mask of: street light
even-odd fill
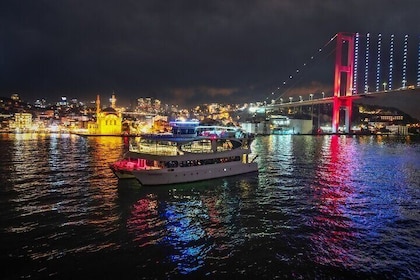
[[[315,94],[309,94],[310,100],[313,100],[313,95]]]
[[[289,102],[292,103],[293,97],[289,97]]]
[[[381,85],[383,85],[383,90],[386,91],[386,89],[387,83],[385,82]]]

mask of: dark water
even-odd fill
[[[420,140],[415,138],[323,136],[280,136],[258,137],[253,144],[254,153],[258,153],[259,173],[189,184],[158,187],[143,187],[134,181],[117,182],[107,165],[121,157],[126,148],[126,139],[109,137],[84,138],[73,135],[12,135],[2,134],[0,142],[0,258],[2,279],[83,279],[87,278],[102,279],[264,279],[420,279]]]

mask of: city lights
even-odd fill
[[[281,86],[276,87],[267,97],[266,101],[244,104],[242,111],[248,111],[254,119],[258,119],[262,111],[266,116],[278,109],[280,113],[295,114],[311,114],[310,119],[314,118],[313,109],[320,109],[319,104],[330,103],[340,113],[332,112],[337,118],[333,123],[337,124],[341,121],[337,116],[349,108],[354,95],[361,91],[363,86],[363,92],[371,94],[386,92],[396,92],[402,89],[416,89],[420,84],[420,40],[414,44],[418,49],[416,61],[410,61],[409,53],[413,57],[414,51],[409,48],[408,39],[409,35],[405,35],[403,39],[395,40],[395,35],[390,35],[390,46],[389,51],[384,47],[385,37],[380,33],[375,37],[370,34],[362,35],[358,33],[351,34],[345,33],[336,38],[343,44],[336,43],[341,49],[337,52],[342,54],[341,60],[336,57],[336,66],[339,70],[338,80],[346,81],[346,86],[336,85],[330,90],[338,88],[342,91],[346,89],[346,101],[331,98],[331,91],[321,89],[313,91],[292,92],[286,96],[276,96],[282,90]],[[188,119],[195,118],[200,120],[209,119],[226,123],[239,123],[243,116],[231,116],[229,112],[235,112],[233,104],[225,105],[214,103],[204,106],[200,105],[191,110],[181,109],[176,104],[170,108],[167,104],[163,105],[160,100],[149,97],[141,97],[136,99],[135,107],[129,108],[122,108],[116,107],[116,97],[113,93],[106,106],[102,106],[98,95],[96,101],[82,103],[75,99],[68,99],[64,96],[54,103],[47,103],[46,99],[37,98],[34,107],[39,112],[10,114],[3,114],[5,120],[2,131],[20,132],[74,133],[82,135],[136,135],[150,133],[165,133],[169,131],[168,125],[170,119]],[[295,69],[293,74],[288,75],[289,79],[297,80],[302,73],[301,69]],[[16,104],[21,101],[17,93],[13,93],[10,98]],[[0,104],[6,109],[8,103],[0,100]],[[402,84],[393,90],[393,83]],[[363,74],[365,83],[359,85]],[[364,53],[364,62],[358,58]],[[409,68],[417,64],[417,70]],[[400,76],[401,80],[394,80],[395,76]],[[365,36],[366,41],[361,41],[361,36]],[[286,92],[293,91],[290,85]],[[411,82],[416,78],[416,84]],[[389,57],[389,66],[386,62]],[[369,84],[369,76],[372,77]],[[71,110],[72,114],[67,115]],[[322,48],[317,50],[321,52]]]

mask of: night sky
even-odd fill
[[[97,93],[105,100],[115,91],[119,105],[128,104],[130,100],[139,97],[151,97],[160,99],[163,103],[188,105],[216,102],[249,102],[262,101],[275,90],[275,96],[297,94],[308,95],[312,92],[331,91],[333,80],[333,56],[329,55],[333,47],[329,45],[319,52],[337,32],[356,32],[372,34],[372,46],[376,46],[377,34],[382,33],[384,37],[383,49],[389,48],[389,35],[395,34],[396,52],[402,52],[402,43],[405,33],[410,35],[408,74],[409,84],[416,84],[420,24],[418,19],[420,8],[420,0],[385,1],[381,0],[259,0],[253,1],[225,0],[221,1],[181,0],[172,1],[150,0],[115,1],[103,0],[44,1],[40,0],[4,0],[0,4],[0,96],[9,96],[14,92],[29,102],[42,97],[55,102],[60,96],[75,97],[84,100],[94,100]],[[395,76],[401,75],[397,63]],[[413,104],[413,99],[406,102]]]

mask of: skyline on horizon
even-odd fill
[[[417,84],[420,59],[420,35],[417,27],[416,12],[420,6],[419,1],[409,0],[392,3],[375,0],[364,3],[357,1],[332,1],[316,2],[307,0],[274,2],[270,1],[257,1],[201,2],[186,0],[170,3],[144,0],[133,2],[103,1],[61,1],[57,3],[49,1],[24,1],[0,3],[0,21],[5,28],[0,30],[4,42],[0,47],[0,94],[7,97],[16,92],[25,100],[31,101],[37,98],[56,99],[65,96],[72,98],[95,100],[97,93],[106,98],[115,92],[119,103],[128,105],[132,98],[149,97],[160,99],[163,103],[190,106],[197,104],[213,102],[223,103],[253,103],[262,101],[274,91],[277,98],[281,93],[285,97],[332,91],[333,77],[333,56],[329,40],[339,31],[367,33],[372,34],[369,77],[373,88],[375,77],[374,69],[377,65],[378,34],[383,34],[381,83],[388,80],[387,74],[391,34],[395,34],[395,87],[401,83],[402,70],[406,71],[407,84]],[[402,96],[396,102],[414,113],[413,105],[420,104],[420,98],[406,98]],[[403,42],[405,34],[409,34],[407,64],[404,70],[402,63]],[[364,61],[358,70],[364,73]],[[363,50],[359,58],[366,59]]]

